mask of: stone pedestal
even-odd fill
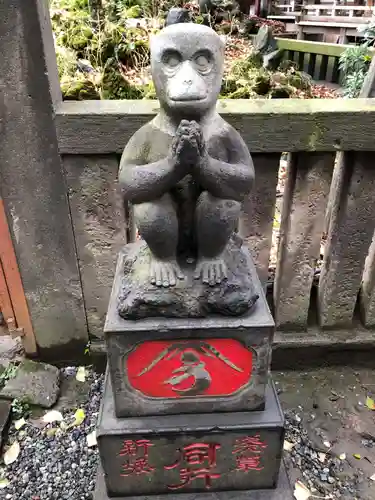
[[[282,452],[284,431],[283,417],[273,385],[267,385],[265,411],[222,413],[214,416],[208,414],[149,416],[122,418],[116,417],[112,387],[107,373],[97,435],[103,472],[99,470],[98,483],[94,499],[121,498],[137,495],[134,499],[145,500],[150,495],[160,495],[156,499],[171,500],[176,497],[188,500],[208,500],[216,498],[224,500],[232,498],[288,500],[293,497],[283,471],[279,484],[278,479]]]
[[[135,320],[127,320],[120,317],[118,311],[119,297],[123,279],[123,269],[126,252],[119,255],[105,328],[109,367],[114,393],[116,415],[120,417],[150,415],[258,410],[264,407],[274,329],[274,322],[248,249],[243,248],[255,293],[259,297],[252,309],[245,315],[238,317],[211,315],[205,318],[151,318]],[[160,293],[156,288],[154,295]]]
[[[134,281],[128,262],[137,262],[141,269],[143,249],[130,244],[119,256],[105,327],[105,335],[108,351],[108,365],[102,406],[99,418],[97,436],[101,462],[94,499],[122,498],[171,500],[177,497],[183,500],[245,499],[254,500],[288,500],[293,498],[283,469],[279,482],[284,433],[284,421],[275,390],[269,379],[269,371],[274,330],[274,322],[249,252],[246,248],[240,247],[250,289],[240,297],[257,297],[245,315],[235,316],[209,314],[205,317],[167,317],[176,303],[173,291],[154,288],[155,310],[160,313],[164,299],[167,310],[153,318],[126,319],[120,315],[124,308],[124,274]],[[188,278],[179,297],[180,302],[187,293],[186,304],[190,299],[186,287],[194,291],[195,283]],[[198,283],[199,293],[192,293],[196,305],[198,295],[207,298],[209,293]],[[222,292],[230,288],[230,301],[238,290],[227,282]],[[142,303],[149,307],[151,295],[142,295]],[[137,294],[132,290],[132,302]]]

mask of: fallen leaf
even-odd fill
[[[77,409],[74,416],[75,418],[74,422],[70,425],[73,426],[78,426],[82,424],[85,418],[85,413],[83,409]]]
[[[375,410],[375,402],[372,398],[368,397],[366,399],[366,406],[371,410]]]
[[[370,480],[375,481],[375,474],[373,474],[370,478]]]
[[[295,484],[294,494],[294,498],[297,500],[308,500],[311,496],[311,492],[302,482],[298,481]]]
[[[361,455],[359,454],[353,454],[353,457],[359,460],[361,459]]]
[[[78,368],[76,376],[76,380],[80,382],[85,382],[86,378],[86,370],[84,366],[82,366]]]
[[[69,427],[66,422],[62,421],[60,424],[60,428],[62,431],[66,431]]]
[[[326,459],[327,455],[324,453],[322,452],[318,454],[319,461],[322,463],[324,463]]]
[[[56,433],[58,429],[56,428],[51,428],[49,429],[48,429],[46,433],[48,437],[52,437],[55,436]]]
[[[89,448],[94,447],[97,445],[96,430],[94,430],[94,431],[87,435],[87,445]]]
[[[8,479],[4,478],[2,479],[0,479],[0,489],[3,489],[7,487],[10,483]]]
[[[15,462],[17,459],[19,455],[20,451],[20,446],[19,444],[16,440],[5,453],[3,458],[5,465],[9,465]]]
[[[339,455],[339,459],[342,460],[346,460],[346,453],[343,453]]]
[[[324,443],[324,447],[325,445],[327,448],[331,448],[331,443],[328,441],[324,441],[323,445]]]
[[[53,410],[48,412],[43,416],[43,422],[47,424],[60,421],[60,422],[63,421],[63,417],[60,411]]]
[[[292,443],[288,441],[284,440],[283,450],[284,449],[286,451],[291,451],[295,445],[295,443]]]
[[[20,419],[15,421],[14,424],[16,430],[20,430],[26,423],[26,420],[23,418]]]

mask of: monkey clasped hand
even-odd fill
[[[254,169],[250,154],[240,135],[216,111],[216,102],[220,91],[223,71],[224,47],[222,40],[213,30],[205,26],[186,23],[168,26],[151,40],[151,65],[153,78],[161,109],[158,115],[134,134],[124,150],[120,165],[119,180],[125,199],[133,204],[136,224],[140,234],[151,250],[150,283],[165,287],[173,286],[184,276],[177,262],[179,256],[188,254],[197,259],[194,277],[211,286],[219,284],[227,277],[227,267],[224,256],[231,237],[237,225],[243,199],[250,192],[254,177]]]
[[[195,121],[181,120],[177,130],[176,135],[172,144],[172,153],[173,157],[177,163],[186,166],[186,174],[192,173],[189,169],[198,165],[204,153],[204,144],[203,135],[199,124]]]

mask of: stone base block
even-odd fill
[[[119,257],[121,268],[121,279],[118,297],[118,313],[125,319],[135,320],[150,317],[204,317],[214,314],[229,316],[239,316],[251,310],[258,298],[258,294],[253,284],[256,274],[249,249],[242,245],[242,240],[236,236],[224,253],[224,259],[227,269],[227,279],[220,284],[213,283],[209,286],[200,280],[194,278],[195,265],[185,261],[180,263],[185,278],[177,281],[176,285],[172,287],[157,287],[150,282],[151,253],[145,242],[141,241],[126,245]]]
[[[252,261],[249,260],[256,293],[259,297],[251,311],[240,317],[211,316],[206,318],[150,318],[133,321],[120,318],[117,307],[123,275],[120,255],[109,305],[105,329],[109,365],[114,392],[116,416],[120,417],[214,412],[245,411],[263,409],[269,369],[274,328],[274,322]]]
[[[116,497],[119,500],[294,500],[291,486],[283,463],[281,465],[278,483],[276,489],[239,491],[217,492],[206,492],[199,494],[195,493],[187,494],[175,494],[144,496],[128,496]],[[93,500],[109,500],[114,497],[109,497],[107,492],[102,467],[99,468]]]
[[[267,386],[265,411],[223,413],[219,414],[169,415],[159,417],[117,418],[114,411],[114,403],[110,381],[107,376],[97,432],[98,445],[108,494],[109,497],[160,495],[183,493],[203,493],[209,491],[258,490],[275,488],[277,484],[283,447],[284,431],[283,415],[273,385]]]

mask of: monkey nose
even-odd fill
[[[184,84],[188,86],[191,86],[193,82],[191,79],[189,80],[184,80]]]

